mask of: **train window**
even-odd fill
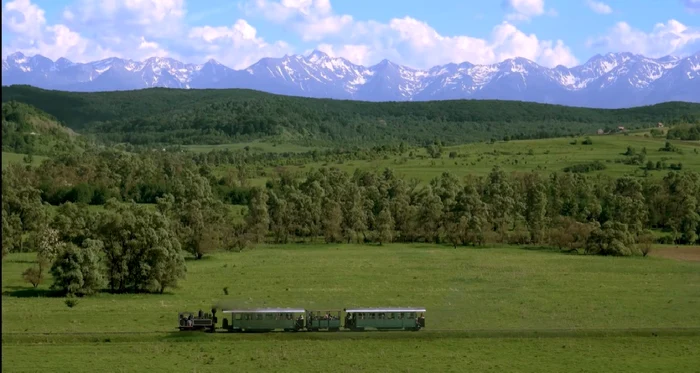
[[[389,313],[388,318],[389,319],[393,320],[394,318],[395,320],[395,316],[396,314],[394,313]]]
[[[241,320],[241,314],[235,314],[234,313],[233,318],[236,320]]]
[[[256,316],[256,320],[262,320],[263,318],[263,314],[257,314]]]
[[[403,319],[404,318],[404,314],[402,313],[398,313],[398,317],[399,319]]]

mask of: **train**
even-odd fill
[[[355,331],[375,330],[384,331],[418,331],[425,328],[425,308],[350,308],[327,310],[315,310],[288,308],[221,309],[221,313],[225,314],[219,327],[216,307],[211,309],[211,313],[201,312],[196,313],[188,312],[180,312],[178,329],[184,332],[189,331],[222,332],[265,332],[282,331],[286,332]]]

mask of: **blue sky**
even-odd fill
[[[315,49],[362,64],[371,65],[385,58],[416,68],[425,68],[450,62],[495,63],[511,57],[524,57],[548,67],[559,65],[573,66],[584,62],[596,53],[627,51],[653,57],[694,53],[700,50],[700,0],[372,0],[240,0],[2,0],[2,57],[17,51],[30,55],[39,54],[54,59],[64,56],[78,63],[114,56],[139,60],[154,56],[174,57],[184,62],[200,63],[213,58],[233,68],[244,68],[264,57],[279,57],[286,54],[307,53]]]

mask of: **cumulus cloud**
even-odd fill
[[[587,43],[589,47],[611,51],[626,51],[640,54],[651,57],[660,57],[672,54],[681,54],[689,52],[689,48],[697,47],[700,40],[700,28],[687,26],[676,20],[672,19],[664,23],[657,23],[649,33],[634,28],[625,22],[619,22],[610,30],[606,36],[590,39]]]
[[[271,44],[267,43],[263,38],[257,36],[257,30],[246,21],[241,19],[231,26],[215,27],[209,26],[195,27],[190,30],[188,37],[195,42],[195,50],[205,53],[206,59],[212,58],[228,64],[231,68],[244,68],[258,61],[261,58],[289,53],[293,50],[290,45],[281,41]]]
[[[597,13],[602,14],[608,14],[612,13],[612,8],[607,4],[601,1],[589,0],[587,0],[586,3],[590,9]]]
[[[206,59],[214,58],[232,67],[244,67],[265,56],[280,56],[291,51],[291,47],[283,42],[269,43],[257,35],[257,30],[244,20],[237,20],[231,27],[190,27],[185,24],[186,9],[184,0],[79,0],[61,12],[61,23],[48,24],[44,10],[29,0],[15,0],[5,4],[2,15],[2,29],[13,36],[3,43],[3,57],[18,50],[29,55],[39,54],[54,59],[65,57],[77,62],[83,62],[110,57],[119,57],[140,60],[155,56],[185,59],[189,62],[202,62]]]
[[[531,18],[537,16],[544,14],[544,0],[505,0],[504,4],[506,8],[508,8],[513,12],[505,16],[511,20],[526,20]]]
[[[358,44],[347,44],[338,46],[334,46],[330,44],[323,43],[318,45],[316,49],[327,54],[331,57],[342,57],[356,64],[366,65],[372,62],[373,52],[369,46]]]
[[[324,40],[316,48],[330,55],[343,57],[357,64],[371,64],[385,58],[417,68],[426,68],[450,62],[495,63],[507,58],[524,57],[548,66],[563,65],[570,66],[578,63],[570,49],[561,41],[539,40],[535,34],[527,35],[507,21],[495,27],[489,40],[460,35],[452,36],[442,35],[426,23],[412,17],[394,18],[385,23],[373,21],[358,21],[347,15],[339,15],[334,13],[328,0],[255,0],[247,5],[248,14],[258,14],[272,21],[290,25],[299,33],[303,40]],[[527,18],[546,13],[543,0],[508,0],[508,6],[515,12]]]
[[[18,50],[30,54],[41,54],[53,59],[64,57],[80,62],[114,56],[140,60],[154,56],[167,56],[187,62],[200,63],[213,58],[233,68],[244,68],[264,57],[278,57],[296,52],[293,46],[284,41],[265,40],[253,25],[244,19],[234,19],[226,26],[215,25],[189,26],[185,0],[78,0],[58,14],[60,20],[50,24],[44,11],[30,0],[12,0],[3,5],[2,30],[12,36],[3,41],[3,56]],[[291,30],[310,48],[314,46],[332,56],[343,57],[355,63],[367,65],[386,59],[417,68],[426,68],[451,62],[469,62],[479,64],[496,63],[508,58],[523,57],[549,67],[559,65],[572,66],[578,63],[570,48],[561,40],[548,40],[521,30],[515,22],[547,14],[544,0],[503,0],[509,11],[505,20],[493,28],[488,36],[479,38],[463,35],[444,35],[425,22],[410,16],[391,19],[385,22],[354,19],[351,15],[335,13],[329,0],[250,0],[242,7],[249,16],[258,16]],[[684,52],[696,44],[700,36],[698,29],[671,20],[657,25],[651,32],[640,31],[623,22],[616,24],[607,35],[588,40],[588,46],[607,50],[628,51],[653,56]],[[599,1],[587,0],[589,5],[604,13],[609,11],[607,5]],[[692,6],[700,0],[683,0]]]
[[[544,0],[503,0],[502,6],[511,13],[506,14],[505,19],[511,21],[527,21],[535,17],[543,15],[555,16],[559,15],[555,9],[545,10],[545,5]]]
[[[101,58],[107,55],[110,51],[99,46],[91,44],[90,41],[64,24],[47,24],[44,10],[29,0],[15,0],[5,3],[2,15],[2,26],[3,32],[8,32],[14,36],[8,44],[3,43],[2,50],[3,57],[10,53],[18,51],[31,55],[40,54],[53,59],[70,55],[88,58]]]
[[[298,32],[304,41],[316,41],[321,40],[327,36],[337,34],[344,30],[353,23],[353,17],[349,15],[337,15],[332,12],[331,4],[329,0],[283,0],[279,1],[269,0],[255,0],[247,5],[243,8],[250,14],[261,14],[267,19],[277,23],[289,23],[293,29]]]

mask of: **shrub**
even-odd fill
[[[585,251],[588,254],[592,254],[609,256],[629,256],[633,254],[632,249],[634,248],[635,238],[630,232],[627,225],[619,222],[611,221],[603,223],[602,227],[596,228],[591,234],[586,242]]]
[[[655,239],[653,234],[650,230],[646,230],[640,234],[637,238],[637,244],[640,251],[644,258],[651,252],[653,243]]]
[[[44,270],[47,266],[47,261],[39,256],[38,267],[32,267],[28,268],[22,273],[22,277],[24,281],[30,283],[35,288],[37,288],[39,284],[43,281],[44,277]]]
[[[599,161],[594,161],[594,162],[579,164],[571,166],[566,167],[562,170],[565,172],[578,173],[585,173],[602,170],[606,169],[607,167],[605,164]]]

